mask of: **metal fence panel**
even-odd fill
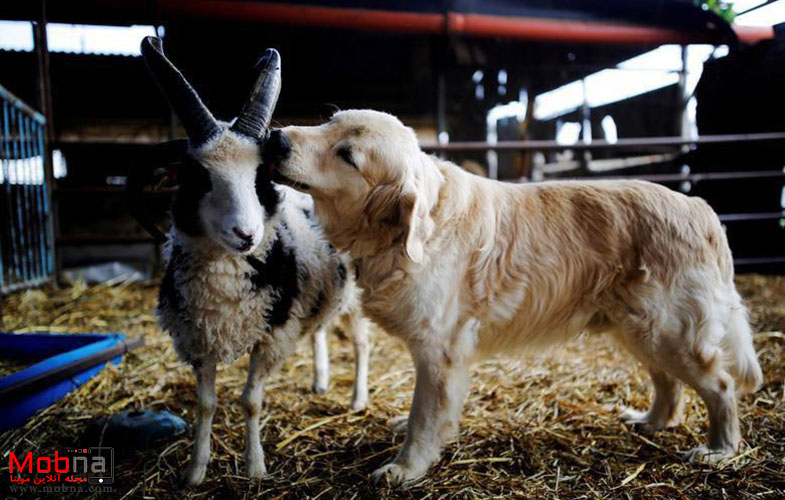
[[[0,191],[0,292],[4,293],[18,289],[37,285],[49,279],[53,273],[54,251],[54,241],[51,233],[50,210],[51,203],[48,197],[44,140],[46,121],[42,115],[31,108],[0,85],[0,104],[2,108],[0,119],[0,162],[2,166],[0,173],[2,184]]]

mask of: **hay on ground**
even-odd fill
[[[576,340],[545,355],[483,362],[474,368],[471,389],[461,423],[461,435],[445,448],[442,459],[426,479],[406,490],[377,489],[368,482],[370,472],[394,457],[403,439],[389,431],[388,420],[407,412],[413,387],[413,368],[403,346],[392,337],[377,332],[372,352],[370,409],[353,413],[347,411],[351,390],[353,357],[350,343],[333,334],[330,340],[332,367],[331,391],[324,395],[310,394],[312,361],[307,343],[266,383],[263,441],[270,478],[255,482],[243,478],[243,417],[239,402],[247,366],[247,358],[218,371],[219,406],[214,421],[213,456],[205,484],[188,492],[179,481],[189,458],[190,437],[182,437],[145,451],[117,450],[113,498],[434,498],[783,498],[785,485],[785,277],[741,276],[737,283],[749,306],[767,384],[757,393],[744,398],[740,406],[742,430],[748,444],[745,453],[717,468],[686,463],[682,454],[705,441],[706,411],[694,393],[688,390],[684,424],[650,436],[621,424],[616,411],[623,405],[646,408],[650,389],[646,372],[606,338],[599,336]],[[31,290],[7,296],[4,310],[6,329],[13,331],[118,332],[144,337],[147,344],[30,420],[24,427],[0,435],[0,497],[8,484],[8,452],[49,454],[59,449],[85,445],[83,435],[89,423],[100,416],[131,408],[167,410],[192,422],[196,400],[194,379],[188,368],[177,361],[168,337],[155,326],[156,285],[128,284]],[[79,498],[107,498],[98,493]]]

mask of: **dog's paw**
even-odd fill
[[[711,449],[706,445],[701,445],[687,452],[687,457],[690,462],[709,465],[715,465],[726,459],[736,456],[736,452],[730,447],[715,449]]]
[[[645,432],[652,433],[663,429],[669,427],[677,425],[677,422],[666,422],[659,419],[652,418],[649,412],[645,412],[626,407],[623,407],[620,415],[623,423],[627,425],[632,426]]]
[[[621,407],[620,417],[625,424],[631,425],[644,423],[648,423],[647,419],[648,413],[643,411],[636,410],[632,408],[628,407]]]
[[[311,389],[313,393],[320,394],[325,394],[328,390],[328,383],[326,382],[316,382],[312,385]]]
[[[395,486],[405,485],[421,477],[425,473],[412,470],[395,463],[391,463],[381,467],[372,473],[371,478],[374,483],[378,485]]]
[[[405,434],[407,430],[408,422],[408,415],[401,415],[393,418],[388,421],[388,425],[394,434]]]

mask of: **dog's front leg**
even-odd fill
[[[407,434],[401,450],[393,462],[378,469],[371,475],[374,482],[385,482],[391,485],[397,485],[412,481],[424,475],[432,464],[438,460],[442,446],[457,430],[461,411],[468,387],[468,369],[462,357],[458,357],[444,348],[419,345],[411,348],[416,364],[416,380],[414,397],[407,425]]]

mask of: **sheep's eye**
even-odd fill
[[[344,161],[348,164],[352,166],[353,168],[358,169],[356,164],[353,159],[351,151],[348,147],[342,147],[337,150],[336,154]]]

